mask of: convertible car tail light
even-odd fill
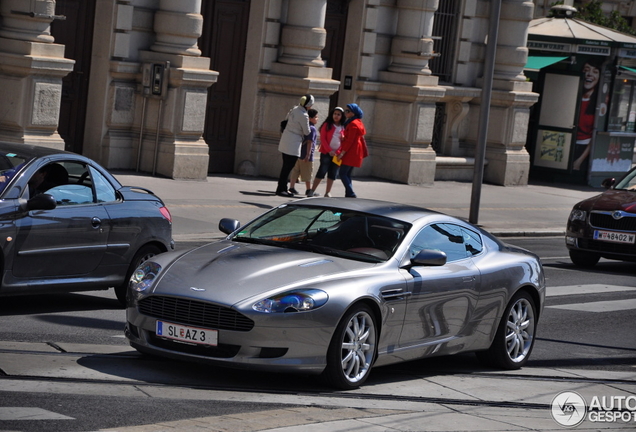
[[[161,206],[163,207],[160,207],[160,211],[164,218],[165,218],[170,222],[172,222],[172,219],[170,211],[165,206]]]

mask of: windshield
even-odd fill
[[[26,157],[19,155],[15,153],[4,153],[0,155],[0,194],[4,191],[7,185],[8,185],[28,159]]]
[[[379,216],[341,209],[290,205],[285,205],[267,213],[241,229],[231,240],[308,250],[313,252],[369,262],[382,262],[388,260],[395,252],[410,227],[410,224]]]
[[[631,170],[633,171],[628,172],[626,176],[622,179],[615,185],[614,189],[619,190],[636,190],[636,170]]]

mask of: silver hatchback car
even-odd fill
[[[222,219],[219,229],[230,234],[226,239],[184,252],[158,255],[143,263],[131,277],[125,334],[132,346],[142,353],[236,367],[322,374],[331,386],[346,389],[359,387],[367,378],[373,365],[380,366],[426,357],[476,351],[481,360],[511,370],[525,365],[534,345],[536,328],[545,300],[545,280],[541,262],[533,253],[504,244],[483,230],[454,217],[416,207],[371,200],[339,198],[307,198],[276,207],[241,228],[236,220]]]

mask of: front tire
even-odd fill
[[[578,267],[592,267],[596,265],[601,257],[595,254],[578,250],[570,250],[569,252],[570,258],[574,265]]]
[[[369,375],[376,355],[378,334],[376,323],[373,313],[367,305],[357,305],[352,308],[343,318],[338,325],[330,344],[327,355],[327,366],[323,375],[328,384],[334,387],[347,390],[357,388],[365,382]]]
[[[526,364],[533,348],[537,321],[536,308],[533,300],[527,292],[523,291],[516,294],[507,306],[491,346],[488,350],[476,353],[479,360],[484,364],[510,370],[519,369]]]
[[[126,306],[127,294],[130,278],[138,266],[149,259],[162,252],[157,246],[151,245],[145,245],[134,256],[128,269],[124,283],[114,288],[117,299],[124,307]]]

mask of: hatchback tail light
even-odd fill
[[[172,223],[172,219],[171,214],[167,207],[163,206],[159,209],[164,218],[166,219],[171,223]]]

